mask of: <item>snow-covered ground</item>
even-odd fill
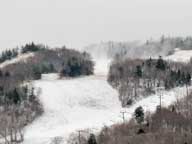
[[[120,111],[127,111],[126,119],[129,120],[134,112],[135,108],[139,106],[143,106],[146,111],[154,111],[159,103],[159,95],[153,95],[143,99],[129,108],[123,110],[120,103],[118,99],[118,95],[116,91],[110,87],[106,80],[106,77],[100,76],[89,76],[75,79],[63,80],[53,80],[53,78],[45,80],[37,81],[35,83],[36,86],[42,88],[42,93],[40,99],[44,107],[45,112],[42,117],[38,119],[32,124],[27,127],[25,132],[25,144],[49,144],[52,138],[57,137],[62,137],[66,140],[70,133],[75,132],[80,129],[93,128],[99,129],[106,125],[110,125],[114,123],[122,122]],[[185,92],[185,88],[177,88],[169,92],[164,92],[162,98],[162,105],[167,106],[174,102],[177,97]]]
[[[25,53],[27,54],[22,54],[17,56],[17,57],[10,60],[8,60],[0,64],[0,68],[2,68],[8,65],[19,62],[24,61],[25,61],[29,58],[33,57],[34,55],[34,53]]]
[[[27,127],[25,137],[26,139],[25,144],[42,144],[46,142],[49,143],[51,137],[61,136],[66,137],[71,133],[79,129],[90,128],[94,128],[101,127],[106,124],[112,121],[110,121],[118,118],[117,116],[121,108],[120,102],[118,100],[118,96],[117,92],[110,87],[107,83],[105,77],[99,76],[89,76],[75,79],[55,80],[46,80],[36,81],[35,85],[42,88],[42,93],[40,99],[43,104],[45,111],[44,115],[37,120],[31,125]]]
[[[109,59],[92,59],[96,62],[94,71],[95,75],[105,76],[106,77],[108,72],[111,60]]]
[[[130,119],[136,107],[141,106],[147,111],[154,111],[159,103],[159,95],[153,95],[142,99],[132,106],[126,109],[123,109],[119,100],[117,91],[112,88],[106,81],[108,68],[110,60],[104,59],[98,59],[94,58],[96,63],[95,68],[95,75],[91,76],[84,77],[72,79],[65,79],[59,80],[57,74],[52,74],[44,75],[42,80],[36,81],[34,83],[36,87],[40,87],[42,90],[40,97],[40,99],[44,107],[45,113],[41,117],[36,120],[30,125],[26,127],[25,132],[25,139],[24,144],[50,144],[52,138],[57,137],[62,137],[66,140],[70,133],[75,132],[81,129],[94,128],[99,129],[106,125],[110,125],[114,123],[122,122],[121,111],[127,111],[126,118],[128,120]],[[176,100],[176,98],[182,95],[186,92],[186,88],[176,88],[168,92],[163,92],[162,100],[163,106],[167,106]],[[168,59],[174,60],[177,56],[177,51],[172,58],[170,55]],[[185,59],[185,54],[180,58]]]
[[[171,55],[166,57],[167,60],[177,61],[182,62],[187,62],[191,59],[189,58],[192,58],[192,50],[181,50],[178,48],[176,48],[174,53]]]

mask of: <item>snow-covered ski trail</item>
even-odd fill
[[[108,123],[109,120],[115,119],[121,107],[118,99],[117,92],[110,87],[107,83],[105,77],[99,76],[89,76],[75,79],[67,80],[45,80],[37,81],[35,85],[42,88],[42,93],[40,99],[44,107],[45,113],[31,125],[27,127],[26,132],[26,143],[30,144],[35,142],[37,144],[41,144],[45,141],[49,140],[51,137],[55,137],[60,136],[65,137],[72,132],[79,129],[98,127],[102,127],[104,123]]]
[[[101,60],[96,63],[95,70],[96,74],[92,76],[86,76],[78,78],[70,79],[64,79],[58,80],[56,74],[43,75],[43,80],[35,81],[34,84],[36,87],[40,87],[41,89],[40,101],[42,102],[44,109],[44,114],[30,125],[26,127],[25,132],[25,139],[24,144],[49,144],[54,137],[62,137],[66,140],[69,134],[76,131],[76,130],[90,128],[100,128],[106,125],[112,124],[115,120],[116,121],[120,120],[119,115],[121,108],[121,104],[118,99],[118,95],[117,91],[112,88],[107,82],[106,78],[107,68],[109,61]]]
[[[40,87],[42,91],[40,98],[43,105],[45,111],[43,115],[31,124],[25,128],[25,139],[24,144],[50,144],[52,139],[55,137],[63,137],[65,141],[71,132],[76,132],[80,129],[95,128],[99,129],[106,125],[110,125],[118,122],[122,122],[121,111],[127,111],[126,120],[130,119],[136,107],[141,106],[147,111],[154,111],[159,103],[159,96],[158,94],[147,97],[142,99],[127,109],[123,109],[119,100],[117,91],[112,88],[107,82],[107,75],[108,67],[110,60],[104,59],[94,59],[96,63],[95,68],[95,75],[82,77],[73,79],[67,79],[59,80],[55,74],[44,75],[42,80],[36,81],[34,83],[36,87]],[[164,92],[162,98],[163,106],[167,106],[174,102],[178,96],[186,92],[185,88],[176,88],[168,92]]]

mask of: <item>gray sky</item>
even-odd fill
[[[93,43],[97,43],[110,40],[117,41],[145,40],[152,37],[157,38],[163,34],[171,36],[181,36],[192,35],[192,0],[0,0],[0,48],[11,48],[24,43],[33,41],[55,46],[65,45],[69,47],[76,47],[80,48]]]

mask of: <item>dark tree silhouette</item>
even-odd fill
[[[135,111],[134,116],[135,114],[135,118],[138,124],[141,124],[144,120],[144,111],[142,107],[140,106],[136,108]]]
[[[90,134],[90,136],[88,140],[88,144],[97,144],[96,139],[94,134]]]

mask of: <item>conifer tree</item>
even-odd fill
[[[96,139],[94,134],[90,134],[90,136],[88,140],[88,144],[97,144]]]
[[[142,77],[142,69],[140,65],[136,66],[136,77],[140,77],[138,78]]]
[[[21,100],[18,92],[17,91],[16,87],[13,92],[13,102],[14,104],[18,104]]]
[[[140,106],[136,108],[135,111],[134,116],[135,114],[135,118],[138,124],[141,124],[144,120],[144,111],[142,107]]]
[[[159,56],[159,60],[158,58],[156,66],[157,69],[162,70],[164,71],[166,67],[165,63],[161,56]]]

